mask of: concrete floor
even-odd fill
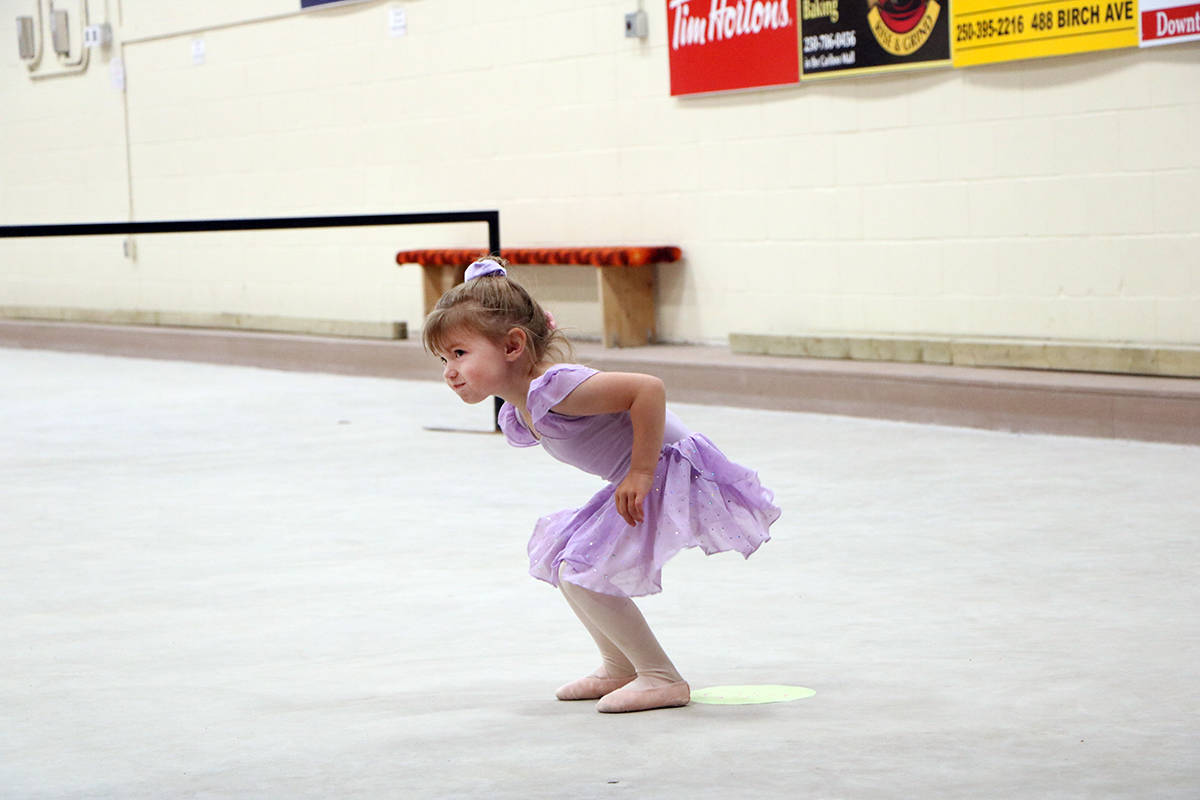
[[[0,796],[7,798],[772,798],[1200,798],[1200,502],[1200,447],[1004,433],[781,412],[677,404],[680,416],[761,474],[785,510],[772,541],[750,560],[685,553],[667,568],[665,592],[642,606],[693,688],[727,684],[792,684],[817,690],[810,699],[772,705],[706,706],[615,716],[552,699],[555,686],[595,666],[590,643],[555,591],[525,576],[524,543],[536,515],[582,502],[598,485],[536,451],[508,448],[497,435],[435,432],[425,427],[488,427],[489,409],[462,406],[439,384],[0,348]]]

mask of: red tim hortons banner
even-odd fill
[[[667,0],[670,89],[672,96],[734,90],[799,83],[800,75],[797,0]]]

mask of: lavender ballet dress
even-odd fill
[[[532,576],[557,586],[561,564],[564,577],[582,587],[605,594],[633,597],[661,592],[661,567],[682,548],[699,547],[707,554],[733,550],[747,557],[769,538],[768,528],[780,515],[771,491],[761,485],[755,472],[730,461],[707,437],[690,431],[668,410],[663,445],[650,492],[644,502],[644,521],[631,528],[619,514],[612,496],[629,469],[632,441],[632,426],[628,412],[575,417],[558,414],[550,410],[597,371],[574,363],[554,366],[530,384],[527,407],[540,441],[529,431],[512,404],[503,405],[498,421],[509,443],[522,448],[540,444],[552,457],[610,481],[581,508],[559,511],[538,520],[528,546]]]

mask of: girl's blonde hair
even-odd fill
[[[534,366],[545,361],[562,361],[573,353],[566,336],[550,324],[546,313],[522,286],[505,275],[497,273],[474,278],[456,286],[444,294],[425,320],[422,335],[425,349],[434,354],[441,354],[451,335],[457,331],[470,330],[499,343],[513,328],[521,329],[526,336],[527,350]],[[507,269],[509,264],[503,259],[493,256],[489,258]]]

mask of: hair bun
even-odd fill
[[[469,281],[481,277],[492,275],[506,276],[507,273],[504,267],[492,258],[485,258],[477,260],[467,267],[464,280]]]

